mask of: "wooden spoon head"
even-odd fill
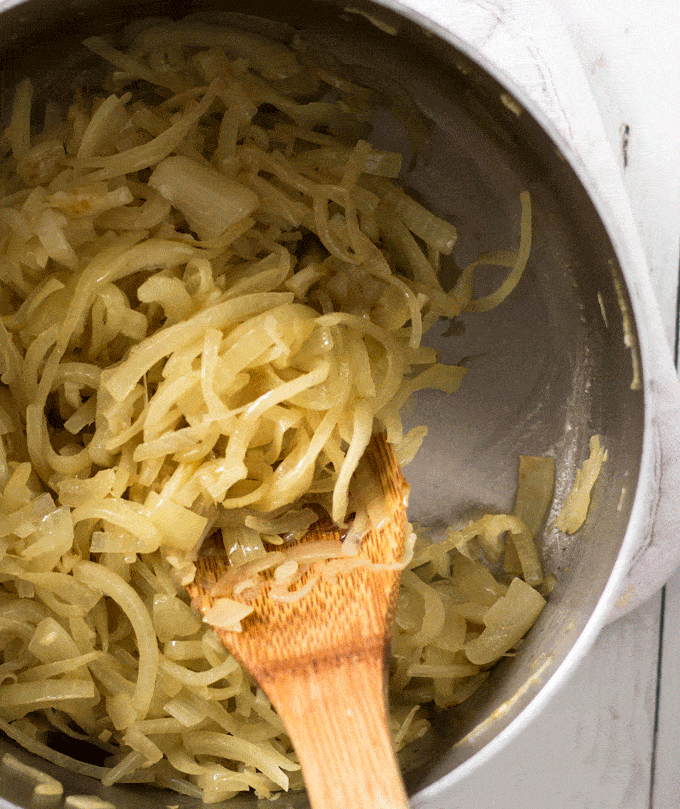
[[[370,490],[369,498],[383,498],[384,504],[376,510],[382,517],[363,538],[361,554],[377,565],[393,565],[392,569],[380,569],[369,564],[340,573],[333,578],[321,577],[306,595],[293,602],[277,602],[267,596],[268,584],[251,604],[255,610],[242,621],[242,631],[238,632],[215,627],[224,644],[264,687],[281,669],[304,668],[322,663],[379,654],[386,657],[389,644],[389,628],[395,611],[400,575],[399,564],[403,558],[407,530],[406,507],[408,487],[390,446],[379,433],[370,442],[354,481],[355,488]],[[196,578],[187,588],[195,605],[204,615],[216,602],[209,591],[230,567],[223,547],[216,552],[216,544],[209,553],[198,554]],[[302,541],[307,542],[322,539],[340,539],[340,531],[327,520],[320,520],[309,529]]]

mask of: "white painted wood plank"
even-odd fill
[[[455,807],[475,806],[485,809],[506,809],[511,806],[534,809],[649,809],[649,799],[655,702],[660,597],[657,596],[634,613],[606,628],[582,666],[558,694],[548,710],[487,765],[460,782]],[[679,801],[667,808],[678,809]],[[455,809],[442,806],[436,809]]]
[[[676,572],[666,587],[662,658],[659,699],[659,720],[657,736],[653,799],[651,805],[653,809],[678,809],[680,805],[680,743],[678,739],[678,729],[680,725],[680,572]]]

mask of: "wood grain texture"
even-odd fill
[[[226,648],[248,669],[271,700],[286,727],[301,764],[304,779],[313,809],[404,809],[408,803],[392,747],[387,723],[385,676],[392,618],[395,610],[407,529],[406,506],[408,487],[390,447],[381,435],[372,438],[352,485],[367,494],[368,515],[374,506],[381,517],[362,539],[361,555],[383,568],[367,564],[332,577],[322,577],[304,597],[292,602],[278,602],[268,597],[268,583],[250,604],[255,610],[243,620],[240,633],[215,627]],[[214,546],[210,553],[199,553],[196,578],[188,589],[195,606],[204,614],[216,603],[210,589],[230,568],[224,547]],[[323,518],[312,526],[301,542],[340,538],[339,529]]]
[[[384,662],[381,653],[364,654],[354,658],[350,655],[336,661],[327,659],[302,670],[283,672],[268,681],[266,690],[288,730],[301,765],[310,802],[315,809],[406,809],[408,801],[398,770],[388,730],[383,676]]]

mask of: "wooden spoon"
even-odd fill
[[[405,809],[408,801],[393,751],[388,727],[385,679],[391,627],[399,586],[400,570],[364,566],[339,574],[335,580],[321,578],[307,595],[291,603],[280,603],[260,594],[238,633],[215,627],[225,645],[260,684],[283,721],[298,756],[312,809]],[[382,565],[401,562],[407,529],[406,506],[408,487],[391,448],[382,435],[373,436],[352,485],[364,496],[370,513],[381,515],[370,522],[379,524],[363,538],[361,554]],[[198,555],[196,578],[188,588],[195,605],[204,614],[216,603],[209,591],[230,566],[223,547],[216,554],[214,544],[212,550]],[[320,519],[309,530],[302,541],[340,538],[338,527]]]

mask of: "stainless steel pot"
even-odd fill
[[[295,2],[275,13],[268,2],[173,3],[78,0],[30,0],[0,6],[0,40],[4,45],[3,102],[19,77],[30,73],[43,96],[60,95],[91,57],[77,44],[87,35],[113,29],[120,21],[141,16],[181,16],[194,10],[226,9],[269,17],[304,30],[370,84],[409,99],[430,131],[429,144],[405,172],[404,181],[437,213],[451,219],[461,231],[458,263],[482,251],[517,244],[520,190],[529,189],[533,200],[534,237],[529,267],[519,287],[503,305],[489,314],[465,316],[454,332],[446,324],[431,338],[446,359],[468,358],[469,371],[461,392],[447,399],[432,393],[421,394],[412,420],[429,424],[430,435],[418,459],[406,470],[413,489],[411,518],[437,526],[456,520],[475,504],[504,509],[512,503],[518,454],[553,454],[557,462],[556,510],[561,506],[594,433],[600,434],[610,456],[595,490],[589,518],[581,533],[569,539],[548,524],[542,538],[543,557],[558,581],[548,605],[519,654],[496,668],[486,687],[459,708],[437,717],[434,732],[408,750],[403,763],[414,804],[429,808],[455,803],[455,783],[462,773],[485,762],[541,709],[588,649],[612,608],[636,552],[649,533],[659,488],[658,387],[663,386],[666,416],[679,408],[666,347],[652,344],[659,331],[653,301],[640,277],[641,263],[622,228],[596,193],[578,156],[516,87],[498,81],[502,73],[449,29],[419,12],[420,4],[377,6],[361,1],[346,9],[341,1]],[[189,799],[159,791],[121,786],[105,789],[93,781],[60,771],[1,741],[11,757],[3,761],[0,792],[13,806],[33,806],[32,787],[41,777],[14,762],[24,762],[63,781],[66,795],[97,795],[117,807],[195,805]],[[376,140],[413,154],[407,132],[388,117],[376,130]],[[305,806],[304,795],[289,795],[277,801],[281,808]],[[244,799],[232,807],[254,804]]]

